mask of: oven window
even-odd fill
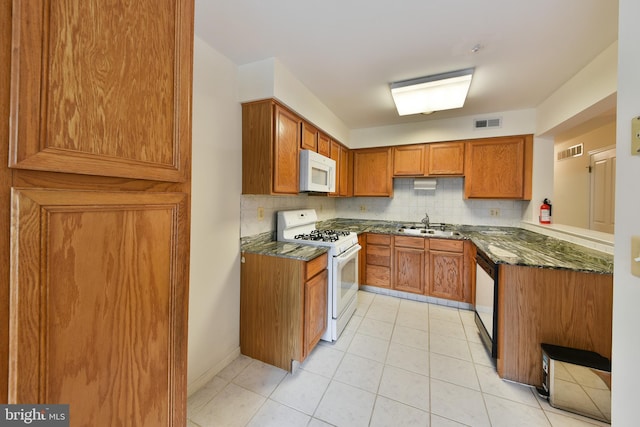
[[[342,268],[341,273],[341,277],[340,290],[342,299],[346,298],[353,293],[354,285],[357,290],[357,284],[356,282],[357,278],[356,274],[357,264],[357,258],[353,258],[346,263]]]

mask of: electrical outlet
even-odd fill
[[[490,216],[493,217],[499,217],[500,215],[500,209],[498,208],[491,208],[489,211]]]
[[[640,277],[640,236],[631,236],[631,274],[637,277]]]
[[[640,155],[640,116],[632,118],[631,150],[631,155]]]
[[[366,212],[367,209],[365,205],[360,205],[360,211],[362,212]]]
[[[257,210],[257,217],[258,221],[262,221],[264,218],[264,208],[262,207],[258,207]]]

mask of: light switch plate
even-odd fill
[[[635,276],[640,277],[640,236],[631,236],[631,273]]]
[[[640,155],[640,116],[632,118],[632,123],[631,130],[632,128],[631,145],[631,155]]]

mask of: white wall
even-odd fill
[[[617,89],[617,64],[618,42],[615,42],[592,61],[537,107],[537,123],[536,130],[538,135],[555,134],[580,124],[589,119],[609,110],[615,106],[615,96]]]
[[[612,407],[613,425],[617,427],[637,426],[640,415],[638,404],[638,384],[640,384],[640,334],[637,329],[640,324],[640,311],[638,305],[640,298],[640,278],[630,275],[631,260],[630,241],[631,235],[640,236],[640,192],[637,187],[640,182],[640,155],[630,156],[630,124],[632,117],[640,115],[640,58],[637,44],[640,39],[640,28],[637,21],[640,14],[640,3],[636,0],[619,0],[619,31],[617,129],[616,223],[615,231],[613,325]]]
[[[191,250],[188,354],[188,388],[190,394],[198,389],[239,353],[239,290],[240,274],[239,251],[241,170],[241,110],[237,98],[237,67],[196,36],[194,43],[193,126],[191,225]]]
[[[311,92],[285,67],[276,58],[269,58],[264,60],[240,66],[239,71],[239,100],[244,102],[273,97],[279,100],[302,117],[322,130],[336,140],[348,146],[349,142],[349,128]]]
[[[361,148],[379,146],[398,145],[431,142],[503,136],[534,133],[536,113],[534,109],[526,109],[492,113],[480,115],[445,119],[437,119],[420,122],[389,126],[356,129],[352,130],[349,140],[349,148]],[[473,126],[474,119],[489,118],[502,117],[502,126],[498,128],[475,130]]]

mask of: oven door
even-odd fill
[[[332,263],[332,283],[333,287],[332,310],[331,308],[333,319],[341,319],[343,323],[348,322],[351,316],[348,311],[354,307],[358,290],[358,253],[361,247],[358,243],[340,255],[333,257]],[[338,326],[337,334],[339,335],[341,331],[340,326],[345,326],[345,324]]]

